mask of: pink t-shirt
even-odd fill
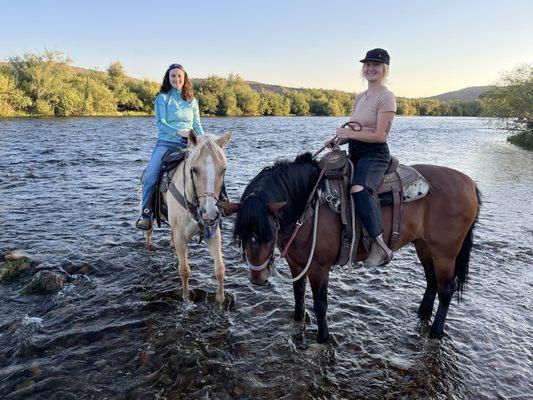
[[[378,113],[389,112],[396,112],[397,109],[395,95],[385,87],[381,87],[377,92],[370,95],[365,91],[355,98],[353,111],[349,121],[355,121],[361,124],[364,130],[376,131],[377,126]],[[356,140],[350,140],[349,145],[351,155],[360,156],[367,153],[381,154],[385,157],[389,157],[389,152],[387,143],[369,143]]]
[[[379,113],[388,112],[396,112],[397,109],[395,95],[385,87],[383,87],[375,93],[369,95],[366,91],[360,94],[355,100],[352,114],[349,121],[355,121],[361,124],[364,128],[368,128],[370,130],[375,130],[377,127],[377,118]]]

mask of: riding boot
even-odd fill
[[[136,223],[136,228],[142,230],[148,230],[152,229],[152,212],[149,208],[145,208],[142,212]]]
[[[370,267],[385,265],[391,261],[393,256],[393,253],[385,243],[383,239],[381,234],[372,240],[370,253],[366,260],[363,262],[365,266]]]

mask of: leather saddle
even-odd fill
[[[164,198],[165,193],[169,190],[174,198],[185,208],[189,210],[190,214],[198,221],[200,218],[197,212],[197,207],[182,195],[171,183],[174,175],[178,166],[186,159],[189,154],[187,150],[175,149],[177,150],[167,150],[162,158],[162,164],[160,174],[155,186],[151,199],[153,217],[160,228],[162,223],[168,225],[168,208]],[[219,198],[222,200],[229,201],[225,186],[225,182],[223,182],[221,192]]]
[[[173,176],[175,171],[178,166],[187,156],[188,152],[186,150],[178,149],[173,150],[167,150],[162,157],[162,161],[161,170],[148,204],[151,205],[152,215],[153,219],[157,222],[157,226],[160,227],[162,222],[168,225],[168,211],[167,206],[164,200],[163,195],[168,188],[168,184]],[[144,171],[141,177],[141,183],[144,177]]]
[[[341,247],[335,265],[344,265],[349,261],[355,263],[357,250],[363,235],[362,225],[359,218],[353,218],[355,211],[349,189],[351,185],[353,170],[353,165],[345,150],[335,150],[329,157],[324,175],[322,189],[319,193],[319,201],[328,205],[332,211],[341,215],[343,226]],[[396,157],[392,157],[389,166],[375,194],[378,198],[382,207],[387,206],[392,206],[391,232],[390,237],[384,239],[391,249],[395,250],[399,239],[402,208],[402,204],[418,200],[424,197],[429,192],[430,186],[426,179],[416,170],[409,166],[401,164]],[[326,156],[319,161],[319,165],[322,169],[326,161]]]

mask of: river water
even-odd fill
[[[154,232],[155,251],[146,251],[142,233],[133,228],[138,212],[138,181],[157,135],[151,118],[17,119],[0,121],[0,255],[17,249],[39,263],[0,286],[0,399],[212,399],[503,398],[524,399],[533,397],[533,278],[532,153],[506,143],[505,134],[477,118],[397,117],[389,141],[391,151],[405,163],[431,163],[455,168],[471,176],[481,189],[483,201],[472,254],[469,279],[462,302],[452,301],[443,340],[427,340],[427,327],[419,325],[416,312],[425,287],[423,270],[412,247],[402,249],[389,266],[374,268],[335,267],[330,274],[328,319],[333,340],[324,345],[315,344],[316,326],[309,292],[306,301],[311,318],[306,328],[292,322],[293,287],[273,278],[266,287],[251,286],[238,248],[231,241],[232,218],[223,224],[223,251],[226,264],[226,295],[235,302],[222,310],[214,300],[216,282],[206,244],[190,245],[191,281],[195,302],[186,304],[178,296],[180,282],[166,227]],[[237,200],[249,180],[278,157],[292,157],[304,150],[316,151],[345,119],[324,117],[261,117],[257,118],[203,118],[206,132],[218,134],[234,131],[228,150],[227,186],[230,197]],[[61,290],[46,294],[21,294],[20,289],[40,270],[62,271],[69,283]]]

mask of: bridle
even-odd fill
[[[190,203],[187,198],[187,187],[186,176],[187,158],[184,163],[183,174],[184,190],[185,196],[185,200],[194,207],[194,212],[192,215],[193,218],[198,224],[202,229],[205,225],[209,228],[215,228],[221,221],[221,212],[219,211],[216,219],[211,222],[212,223],[206,224],[205,222],[201,217],[199,211],[200,205],[199,201],[201,197],[211,197],[215,200],[215,204],[219,201],[219,197],[216,193],[204,191],[205,192],[198,192],[194,178],[193,167],[189,168],[189,173],[192,185],[193,193],[194,203]],[[188,207],[190,212],[191,207]]]
[[[276,217],[272,217],[274,220],[275,233],[270,252],[270,254],[266,261],[262,264],[258,266],[255,265],[250,262],[246,253],[243,245],[243,256],[250,270],[256,271],[260,271],[268,267],[269,271],[274,264],[275,260],[275,250],[278,240],[278,233],[280,228],[278,219]]]
[[[275,218],[276,224],[276,239],[272,247],[271,254],[268,260],[260,266],[255,266],[251,264],[245,254],[246,261],[251,270],[258,271],[262,270],[267,266],[273,266],[273,269],[281,279],[287,282],[295,282],[305,275],[310,266],[314,253],[316,242],[318,219],[318,210],[320,206],[320,202],[316,199],[315,204],[313,230],[313,235],[312,248],[306,265],[302,272],[296,277],[291,279],[283,276],[276,269],[274,263],[274,249],[277,243],[277,239],[279,228],[279,224],[277,218]],[[326,170],[327,162],[333,153],[333,151],[326,156],[326,161],[311,192],[308,197],[304,211],[300,217],[296,222],[296,226],[281,252],[281,257],[285,258],[290,246],[296,237],[300,229],[303,225],[305,216],[308,208],[310,208],[319,184]],[[354,131],[358,131],[362,130],[362,126],[360,123],[351,121],[343,125],[342,128],[347,126]],[[340,143],[338,139],[334,139],[333,147],[332,151],[338,149]],[[325,145],[312,156],[316,158],[327,146]]]
[[[276,233],[269,258],[262,264],[258,266],[251,264],[243,248],[243,251],[247,264],[251,270],[260,271],[268,266],[270,272],[271,272],[279,278],[287,283],[293,283],[298,281],[305,276],[310,267],[314,254],[316,245],[318,221],[320,203],[317,199],[315,205],[313,223],[313,232],[311,250],[308,257],[306,265],[300,273],[299,275],[293,278],[288,277],[278,271],[275,266],[275,258],[274,254],[276,245],[279,245],[278,241],[279,223],[277,218],[274,218],[276,226]]]
[[[183,186],[184,196],[179,192],[171,180],[168,186],[171,193],[178,203],[187,211],[189,215],[197,224],[200,230],[199,243],[203,240],[204,234],[207,234],[208,239],[214,231],[215,232],[219,224],[221,224],[221,212],[218,213],[217,218],[211,222],[206,224],[200,215],[199,209],[200,207],[199,199],[202,197],[212,197],[217,203],[219,199],[219,196],[212,192],[202,192],[198,193],[192,169],[187,167],[187,159],[190,153],[188,153],[183,163]],[[192,203],[189,199],[187,193],[187,170],[188,168],[193,192],[193,196]]]

